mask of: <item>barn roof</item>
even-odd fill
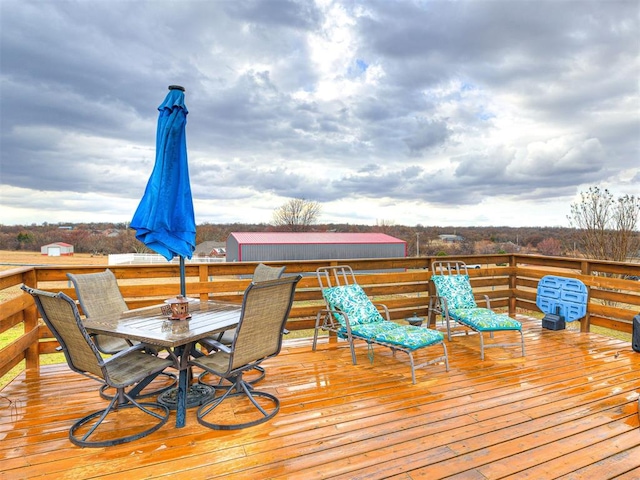
[[[211,253],[214,248],[226,248],[226,242],[208,241],[204,241],[197,245],[192,255],[197,256],[201,254],[208,255]]]
[[[229,235],[234,237],[239,244],[391,244],[403,244],[407,242],[383,233],[347,233],[325,232],[233,232]]]

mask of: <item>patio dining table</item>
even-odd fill
[[[202,302],[197,300],[189,303],[191,318],[184,320],[171,320],[162,310],[162,304],[126,311],[117,317],[87,318],[84,324],[89,333],[110,335],[167,349],[173,354],[176,367],[179,371],[176,409],[176,428],[183,427],[186,422],[187,394],[191,377],[188,365],[189,357],[197,341],[237,326],[241,315],[241,305],[209,301]]]

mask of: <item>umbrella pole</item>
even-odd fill
[[[185,265],[185,261],[183,256],[179,256],[180,264],[180,287],[181,295],[185,297],[186,297],[186,278]]]

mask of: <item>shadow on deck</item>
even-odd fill
[[[0,479],[29,478],[119,479],[158,478],[180,476],[187,478],[283,478],[306,479],[332,478],[463,479],[533,478],[640,479],[640,435],[638,407],[640,392],[640,354],[632,351],[629,343],[591,333],[542,330],[539,320],[523,317],[527,355],[522,359],[518,348],[488,349],[485,361],[480,361],[478,340],[475,336],[457,337],[449,344],[450,372],[440,364],[417,370],[417,384],[412,386],[408,358],[399,352],[394,359],[388,349],[375,348],[373,365],[368,361],[366,345],[357,344],[358,365],[353,367],[346,343],[322,343],[314,354],[307,339],[286,341],[281,355],[265,363],[267,374],[259,388],[276,394],[281,400],[281,412],[269,423],[238,431],[210,431],[196,422],[194,409],[189,410],[186,428],[176,429],[172,419],[157,432],[138,441],[110,448],[84,449],[72,445],[66,437],[72,421],[100,407],[96,383],[69,371],[66,365],[41,367],[40,375],[22,375],[0,391]]]

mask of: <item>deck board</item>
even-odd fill
[[[314,354],[307,340],[288,341],[279,356],[264,363],[269,374],[258,386],[280,397],[282,410],[269,423],[238,431],[212,431],[196,423],[194,409],[188,411],[186,428],[176,429],[172,419],[156,433],[135,442],[119,446],[93,449],[75,447],[66,438],[72,421],[96,409],[105,402],[97,396],[96,383],[70,371],[65,365],[42,367],[39,375],[21,375],[0,392],[0,479],[36,478],[113,479],[161,478],[181,475],[190,478],[250,478],[437,479],[561,478],[570,479],[640,478],[640,430],[637,404],[640,393],[640,354],[632,351],[628,343],[595,334],[541,330],[539,320],[523,318],[527,356],[521,359],[518,348],[487,349],[485,361],[480,361],[478,339],[473,336],[457,337],[448,343],[451,369],[447,373],[442,365],[433,365],[417,370],[417,385],[412,385],[407,356],[376,347],[373,364],[369,363],[364,343],[357,347],[358,366],[351,365],[349,348],[343,343],[322,343]],[[420,352],[419,360],[435,353]]]

